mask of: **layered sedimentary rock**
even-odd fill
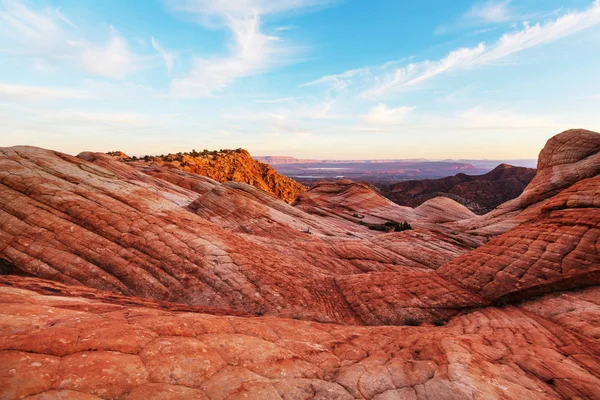
[[[293,202],[299,193],[305,192],[307,188],[292,179],[278,173],[269,165],[253,159],[247,151],[242,149],[235,150],[224,150],[211,152],[178,154],[171,154],[160,157],[148,157],[132,163],[148,172],[163,173],[165,168],[173,168],[207,177],[221,183],[232,181],[248,184],[270,193],[289,203]]]
[[[490,211],[499,205],[520,195],[536,174],[536,169],[517,167],[505,164],[501,164],[493,170],[483,175],[467,175],[463,173],[448,177],[437,179],[415,180],[401,182],[391,185],[384,192],[385,196],[398,204],[415,207],[434,197],[443,196],[451,198],[465,205],[474,212],[480,214]]]
[[[453,319],[444,326],[364,327],[323,324],[269,317],[235,317],[166,310],[149,304],[144,307],[114,303],[101,292],[95,299],[63,296],[74,289],[56,287],[55,297],[13,286],[0,277],[0,398],[59,399],[269,399],[522,399],[598,398],[600,382],[600,351],[592,331],[568,321],[545,316],[544,302],[566,301],[560,298],[543,297],[523,307],[485,308]],[[589,323],[598,316],[598,289],[579,293],[572,295],[586,302],[589,314],[583,318]]]
[[[1,239],[0,256],[22,273],[73,284],[79,284],[123,294],[209,307],[227,307],[245,312],[264,313],[324,321],[363,323],[343,297],[336,280],[339,275],[402,270],[408,268],[425,269],[436,268],[480,244],[465,234],[463,238],[446,235],[443,226],[434,230],[419,227],[416,220],[414,231],[395,233],[399,240],[379,239],[383,234],[350,220],[321,218],[293,207],[253,187],[236,183],[220,184],[207,178],[180,171],[143,173],[132,166],[99,153],[83,153],[78,157],[30,147],[3,149],[0,159]],[[416,257],[412,246],[418,246],[422,251]],[[401,208],[382,198],[390,207]]]
[[[551,139],[540,155],[538,174],[521,196],[480,217],[448,198],[434,198],[414,209],[394,204],[364,185],[345,181],[317,185],[291,205],[249,185],[217,181],[178,169],[140,168],[99,153],[83,153],[78,157],[30,147],[0,149],[0,272],[11,275],[0,277],[0,398],[44,398],[367,399],[520,399],[599,398],[600,376],[600,169],[600,134],[570,130]],[[407,220],[413,228],[400,232],[386,232],[369,228]]]
[[[459,223],[465,229],[469,229],[485,235],[495,235],[505,232],[523,222],[539,216],[545,203],[552,197],[561,191],[567,189],[579,181],[596,176],[600,173],[600,134],[580,129],[576,129],[563,132],[551,138],[540,152],[536,175],[520,196],[501,205],[484,216]]]
[[[599,206],[600,186],[600,175],[579,182],[550,199],[543,207],[539,216],[510,230],[470,253],[461,256],[437,270],[439,274],[486,298],[495,300],[510,299],[526,299],[540,294],[600,283],[600,210]]]
[[[365,223],[376,223],[390,221],[412,221],[428,219],[437,220],[444,219],[445,222],[460,220],[476,216],[465,207],[458,203],[441,197],[432,199],[416,209],[404,206],[399,206],[378,193],[366,183],[359,183],[346,180],[340,180],[333,182],[324,182],[314,185],[311,190],[298,196],[293,205],[298,208],[312,214],[328,217],[338,217],[353,221],[360,220]]]

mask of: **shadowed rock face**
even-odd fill
[[[162,157],[151,157],[149,161],[137,161],[132,164],[151,174],[166,174],[165,169],[177,169],[207,177],[221,183],[232,181],[248,184],[270,193],[289,203],[293,202],[299,193],[305,192],[307,188],[292,179],[278,173],[269,165],[253,159],[247,151],[242,149],[226,150],[189,155],[170,154]],[[122,156],[116,152],[115,157],[120,160],[124,160]]]
[[[493,170],[483,175],[467,175],[463,173],[454,176],[438,179],[414,180],[402,182],[392,185],[384,192],[385,196],[398,204],[415,207],[432,198],[439,196],[449,197],[460,202],[476,213],[481,214],[490,211],[499,205],[520,195],[536,174],[536,169],[520,167],[515,167],[505,164],[501,164]]]
[[[177,169],[140,169],[102,154],[85,153],[77,157],[30,147],[0,149],[0,257],[10,270],[30,276],[0,275],[0,398],[43,398],[358,399],[526,399],[597,398],[600,385],[600,202],[600,134],[570,130],[551,139],[540,155],[538,174],[521,196],[480,217],[448,198],[435,198],[414,209],[393,204],[364,185],[346,181],[317,185],[290,205],[254,187],[238,183],[222,183]],[[368,224],[409,221],[414,229],[390,233],[368,230]]]

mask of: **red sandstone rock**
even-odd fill
[[[435,268],[480,244],[467,238],[446,237],[443,226],[432,230],[416,227],[415,231],[395,234],[400,240],[382,240],[383,233],[371,231],[353,221],[337,218],[324,219],[290,206],[261,191],[246,185],[231,183],[224,185],[182,171],[168,175],[166,180],[146,174],[102,154],[83,153],[77,158],[50,151],[27,147],[4,149],[0,162],[0,194],[5,201],[0,210],[1,257],[27,274],[119,293],[207,307],[230,308],[245,312],[274,314],[329,321],[361,323],[343,298],[334,279],[338,275],[377,271],[396,271],[408,268]],[[428,224],[427,216],[408,209]],[[362,211],[378,205],[363,202]],[[382,198],[385,203],[395,208],[400,207]],[[412,245],[421,249],[416,257]]]
[[[493,235],[505,232],[522,222],[536,217],[540,215],[542,207],[547,200],[561,191],[568,188],[579,181],[596,176],[600,173],[600,134],[585,130],[577,129],[563,132],[550,139],[540,153],[536,175],[521,195],[517,198],[502,204],[494,210],[480,218],[469,221],[461,221],[460,225],[468,229],[476,229],[478,233]]]
[[[237,183],[223,184],[178,170],[138,169],[102,154],[82,153],[79,158],[31,147],[0,149],[0,267],[4,273],[20,272],[23,276],[0,277],[0,398],[160,398],[353,399],[600,398],[599,303],[600,229],[598,157],[600,135],[589,132],[566,132],[552,139],[541,154],[538,176],[519,198],[480,218],[451,200],[435,198],[415,209],[395,205],[363,185],[344,181],[319,186],[300,196],[295,208],[253,187]],[[413,230],[389,233],[368,230],[368,224],[410,220]],[[496,235],[483,245],[481,234]],[[393,324],[415,326],[359,326]],[[269,315],[251,318],[248,313]]]
[[[544,302],[557,301],[554,295],[543,297],[524,307],[486,308],[453,318],[445,326],[395,327],[366,327],[331,325],[269,317],[246,318],[179,312],[114,304],[101,292],[95,300],[41,295],[34,292],[0,285],[0,398],[71,399],[153,398],[166,399],[231,399],[244,398],[265,399],[389,399],[477,399],[481,398],[520,399],[598,398],[600,351],[595,340],[570,329],[573,323],[546,319]],[[85,340],[90,329],[98,333],[94,338],[97,351],[86,351],[74,344]],[[139,332],[138,336],[124,335],[120,344],[115,341],[113,331],[126,326]],[[598,303],[597,289],[572,294]],[[68,329],[75,333],[76,342],[65,347]],[[589,314],[581,317],[593,325],[596,314]],[[61,308],[67,299],[78,308]]]
[[[294,206],[309,213],[321,216],[341,218],[356,222],[371,223],[379,223],[389,221],[401,222],[406,221],[412,222],[418,220],[443,218],[444,222],[474,217],[473,213],[458,203],[448,199],[440,198],[431,200],[421,208],[414,209],[410,207],[399,206],[376,192],[367,184],[353,182],[348,180],[341,180],[334,182],[325,182],[314,185],[309,191],[298,196],[295,202]]]
[[[456,283],[491,300],[528,298],[534,295],[592,285],[600,284],[600,208],[596,207],[600,176],[596,176],[582,181],[550,199],[542,209],[541,215],[495,238],[490,242],[438,269],[437,273]]]
[[[253,159],[247,151],[242,149],[235,150],[225,150],[210,152],[190,154],[171,154],[161,157],[150,157],[149,161],[141,160],[131,163],[144,170],[155,169],[154,174],[160,173],[167,174],[164,169],[175,169],[211,178],[221,183],[230,182],[238,182],[248,184],[270,193],[289,203],[293,202],[299,193],[306,191],[306,187],[291,179],[278,173],[269,165]],[[117,158],[123,160],[122,156]]]

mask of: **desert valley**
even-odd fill
[[[135,160],[120,155],[85,152],[75,156],[35,147],[21,146],[0,149],[0,398],[57,399],[497,399],[600,398],[600,133],[573,129],[554,136],[540,152],[536,174],[519,196],[480,216],[448,197],[433,197],[414,208],[393,203],[366,184],[343,180],[323,182],[306,190],[240,151],[226,152],[228,170],[217,151],[209,157]],[[410,229],[396,229],[405,221]]]

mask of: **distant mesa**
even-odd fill
[[[360,164],[397,163],[395,162],[427,162],[428,160],[423,158],[411,159],[377,159],[355,160],[344,160],[322,159],[299,159],[289,156],[255,156],[254,159],[271,165],[288,164],[345,164],[349,163]]]

